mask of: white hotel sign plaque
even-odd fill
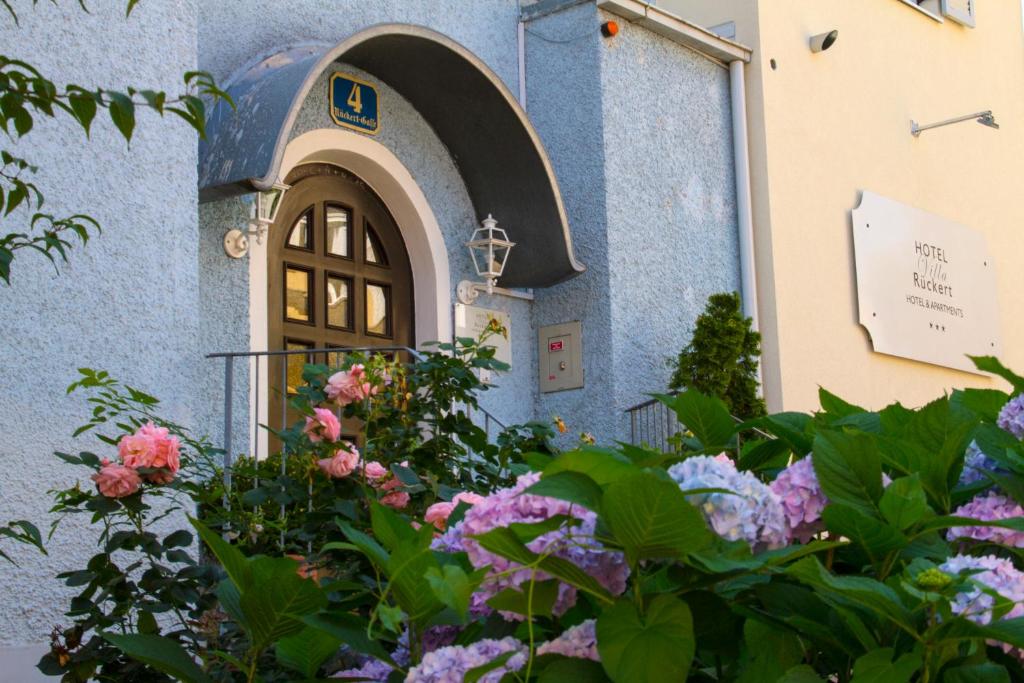
[[[1001,355],[995,269],[984,235],[962,225],[865,190],[858,208],[852,210],[856,274],[860,323],[869,331],[875,351],[971,372],[977,372],[967,355]]]

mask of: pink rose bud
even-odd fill
[[[349,370],[336,373],[329,378],[325,390],[327,397],[342,406],[365,399],[377,393],[378,389],[371,383],[363,365],[355,364]]]
[[[340,436],[341,426],[339,421],[332,411],[322,408],[314,408],[314,416],[306,418],[304,430],[311,442],[318,443],[324,440],[331,442],[337,441]]]
[[[371,482],[382,479],[390,473],[382,464],[377,461],[371,461],[364,466],[365,475]]]
[[[354,446],[350,444],[346,444],[340,449],[330,458],[318,460],[318,465],[323,472],[329,477],[337,479],[347,477],[358,467],[360,458],[358,452]]]
[[[141,479],[135,469],[124,465],[114,464],[105,461],[99,472],[90,477],[95,482],[100,493],[104,496],[111,498],[120,498],[132,495],[138,490],[141,484]]]

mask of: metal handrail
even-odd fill
[[[224,481],[226,489],[230,491],[233,438],[234,380],[235,360],[240,358],[255,359],[253,381],[256,387],[254,421],[257,432],[254,436],[257,443],[259,438],[259,358],[265,358],[296,355],[311,356],[318,354],[337,354],[403,352],[409,354],[414,360],[421,361],[427,357],[413,348],[401,346],[373,347],[335,347],[320,349],[295,349],[272,351],[255,351],[219,352],[207,354],[204,358],[211,359],[224,358],[224,423],[223,446]],[[483,407],[466,405],[467,411],[477,410],[483,417],[485,432],[489,438],[492,422],[500,432],[507,426]],[[282,378],[286,383],[287,371],[287,363],[282,363]]]
[[[645,432],[656,439],[656,445],[662,445],[667,447],[669,439],[679,431],[678,427],[685,427],[672,410],[659,399],[655,397],[626,409],[622,412],[630,416],[630,440],[632,444],[639,445],[636,434]],[[763,438],[773,438],[773,435],[753,426],[750,431]],[[664,410],[659,423],[659,417],[656,412],[648,410],[655,406],[662,406]],[[731,414],[732,419],[738,424],[743,424],[746,420]],[[680,391],[671,391],[664,395],[673,396],[679,395]],[[645,416],[644,412],[655,412],[653,416],[649,415]]]

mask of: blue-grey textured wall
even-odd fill
[[[689,342],[695,320],[711,293],[739,290],[739,269],[728,69],[646,29],[620,20],[621,31],[613,40],[602,39],[601,62],[602,100],[609,255],[612,365],[615,384],[610,403],[620,416],[619,434],[627,435],[628,424],[621,411],[647,398],[647,394],[665,391],[672,370],[665,363]],[[602,12],[598,22],[616,18]]]
[[[104,230],[84,248],[76,246],[59,276],[41,256],[22,252],[15,260],[12,287],[0,287],[2,389],[0,393],[0,521],[25,517],[47,530],[51,501],[46,491],[83,480],[83,469],[64,464],[52,455],[53,451],[101,450],[94,438],[70,439],[71,432],[88,418],[90,407],[79,393],[66,398],[64,390],[82,366],[107,369],[115,376],[162,398],[169,418],[192,422],[198,371],[199,298],[195,132],[178,118],[141,113],[130,149],[101,112],[89,139],[65,117],[37,120],[36,129],[13,151],[41,166],[34,179],[46,196],[45,210],[61,215],[83,211],[99,220]],[[20,27],[4,16],[0,20],[0,42],[9,56],[27,59],[57,83],[123,88],[128,84],[180,92],[182,73],[195,67],[196,6],[194,0],[141,3],[126,21],[123,3],[91,3],[88,15],[74,3],[18,3]],[[94,530],[85,518],[71,520],[54,536],[48,558],[10,542],[3,546],[21,565],[2,568],[8,599],[0,602],[0,644],[43,643],[66,608],[68,594],[53,575],[82,565],[96,550]],[[28,681],[34,674],[5,659],[0,679]],[[3,225],[14,229],[13,214]]]

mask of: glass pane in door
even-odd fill
[[[349,279],[331,274],[326,275],[326,303],[327,307],[326,322],[329,327],[345,329],[351,329],[350,284]]]
[[[288,320],[303,322],[311,322],[311,311],[312,271],[291,266],[286,266],[285,271],[285,315]]]
[[[390,336],[390,286],[371,283],[366,283],[366,333],[384,336]]]
[[[327,205],[326,210],[326,236],[327,254],[335,256],[350,257],[350,214],[348,210],[341,207]]]

